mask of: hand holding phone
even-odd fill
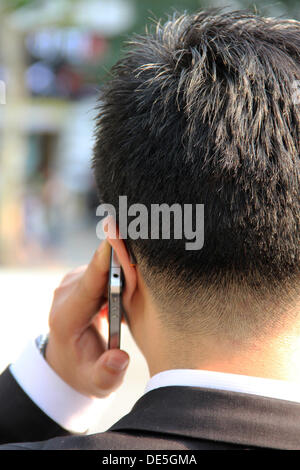
[[[67,274],[55,292],[49,316],[50,333],[45,355],[46,360],[52,369],[68,384],[73,388],[84,395],[102,398],[107,396],[121,384],[129,361],[129,355],[120,349],[111,349],[107,350],[105,342],[105,328],[101,328],[101,323],[98,318],[99,307],[103,302],[107,294],[108,274],[110,265],[111,251],[109,243],[105,240],[98,249],[87,267],[83,267]],[[112,275],[121,273],[111,270],[113,282],[118,282],[118,278]],[[111,294],[121,289],[111,287]],[[111,331],[111,347],[115,345]],[[116,292],[117,298],[121,299],[120,292]],[[91,325],[91,319],[96,320]],[[118,332],[118,322],[116,324]]]

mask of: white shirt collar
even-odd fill
[[[300,403],[300,383],[283,381],[279,380],[256,377],[202,370],[188,369],[174,369],[161,372],[153,376],[148,382],[146,386],[145,393],[160,387],[173,386],[188,386],[205,388],[223,390],[262,396],[272,398],[291,401]]]

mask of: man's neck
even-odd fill
[[[198,348],[189,350],[188,346],[188,342],[183,345],[177,344],[176,351],[170,344],[169,349],[166,345],[162,351],[156,348],[152,352],[151,356],[146,357],[149,369],[150,377],[162,371],[173,369],[194,369],[219,372],[295,382],[300,382],[300,336],[296,328],[294,332],[273,338],[259,341],[254,339],[250,347],[244,348],[237,344],[231,345],[228,342],[224,345],[220,340],[214,343],[207,340],[200,339]]]

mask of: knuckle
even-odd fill
[[[54,289],[53,296],[54,300],[58,298],[58,296],[59,298],[62,292],[63,288],[63,287],[64,286],[60,285],[58,286]]]

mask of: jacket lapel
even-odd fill
[[[247,394],[218,390],[190,387],[169,386],[156,389],[147,393],[140,398],[129,413],[111,427],[111,431],[129,430],[154,432],[215,441],[256,447],[280,449],[300,449],[300,404],[288,401],[274,399]]]

